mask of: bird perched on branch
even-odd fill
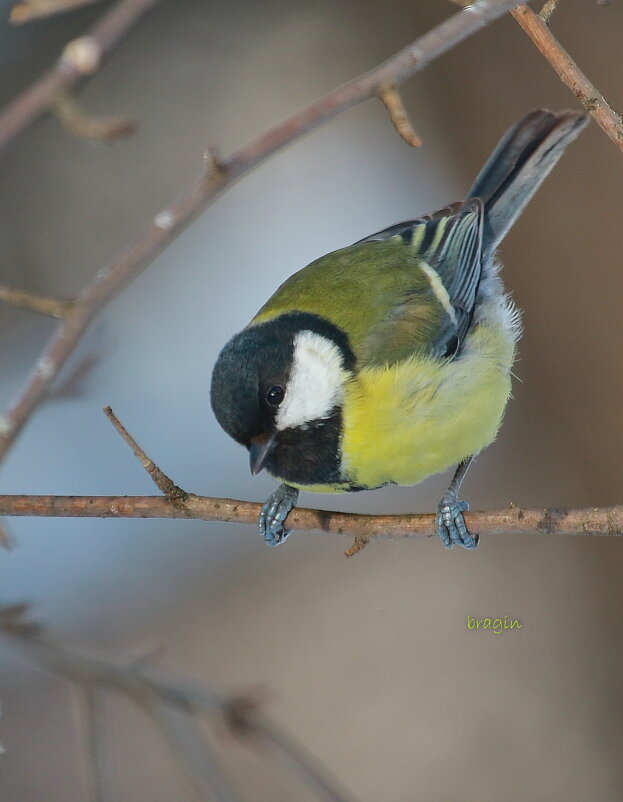
[[[510,374],[520,330],[518,313],[505,294],[494,257],[495,249],[560,156],[588,121],[582,113],[533,110],[507,132],[471,187],[468,198],[433,214],[397,224],[316,260],[284,282],[243,331],[233,337],[220,353],[212,375],[211,403],[222,429],[249,450],[252,474],[265,469],[283,483],[263,505],[259,525],[267,544],[278,545],[290,534],[284,523],[301,489],[317,492],[357,491],[394,483],[408,486],[458,463],[453,480],[437,506],[436,529],[446,547],[476,548],[479,536],[469,532],[463,516],[468,505],[459,498],[460,485],[472,457],[495,439],[510,392]]]

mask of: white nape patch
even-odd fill
[[[289,380],[285,389],[285,397],[277,412],[276,425],[278,430],[303,426],[311,421],[328,417],[329,413],[342,400],[344,383],[348,375],[342,364],[342,357],[339,347],[332,341],[312,331],[304,330],[295,335],[293,362]]]

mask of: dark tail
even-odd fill
[[[494,251],[569,144],[573,141],[588,122],[588,116],[570,111],[555,113],[544,110],[535,110],[518,121],[504,136],[474,182],[469,196],[481,198],[485,208],[483,237],[485,254],[490,254]]]

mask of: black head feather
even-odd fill
[[[265,400],[266,393],[274,386],[286,386],[292,364],[294,348],[293,337],[276,336],[271,327],[259,325],[245,329],[230,340],[219,355],[213,371],[211,387],[211,404],[219,424],[232,438],[248,447],[251,438],[268,431],[274,426],[275,409]]]
[[[221,427],[235,440],[250,449],[252,439],[268,435],[275,438],[272,450],[265,462],[267,470],[283,479],[302,484],[318,484],[337,481],[340,461],[339,450],[341,435],[341,412],[338,407],[318,421],[307,421],[304,426],[276,431],[277,406],[270,403],[272,389],[287,387],[293,363],[296,335],[303,331],[311,331],[333,341],[339,347],[344,369],[354,371],[355,358],[344,332],[319,316],[293,311],[263,323],[249,326],[230,340],[219,355],[212,375],[211,402],[214,413]]]

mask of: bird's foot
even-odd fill
[[[281,484],[266,501],[262,507],[258,524],[260,532],[269,546],[274,547],[283,543],[293,531],[284,528],[284,523],[288,515],[298,500],[299,491],[289,485]]]
[[[456,544],[460,545],[467,549],[475,549],[479,541],[478,533],[473,535],[469,532],[463,515],[469,508],[467,502],[458,499],[455,492],[449,491],[442,496],[437,509],[436,522],[436,531],[445,547],[449,549]]]

